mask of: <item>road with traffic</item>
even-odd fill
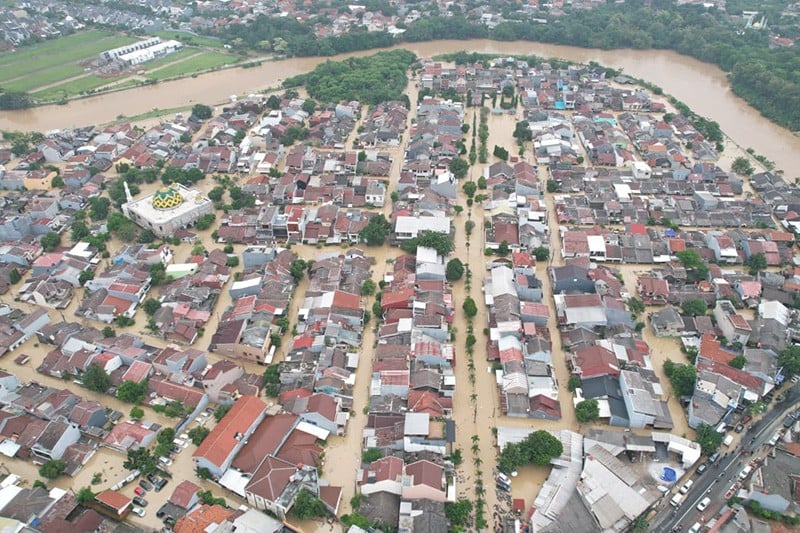
[[[793,385],[785,389],[783,400],[774,404],[772,409],[757,421],[751,424],[742,438],[739,446],[727,452],[721,452],[720,457],[701,474],[693,473],[690,478],[694,480],[694,484],[678,507],[674,507],[669,504],[670,499],[683,483],[677,483],[672,491],[665,494],[660,504],[661,509],[650,522],[650,531],[688,531],[694,523],[706,524],[715,517],[726,504],[726,494],[737,481],[740,473],[747,464],[764,456],[770,448],[768,442],[781,427],[786,416],[795,408],[800,397],[800,387]],[[698,503],[706,496],[712,501],[702,513],[697,508]]]

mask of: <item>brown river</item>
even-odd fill
[[[606,51],[519,41],[513,42],[498,42],[487,40],[460,41],[445,40],[423,43],[405,43],[401,46],[423,57],[462,50],[503,54],[533,54],[584,63],[591,61],[622,70],[625,74],[650,81],[685,103],[699,113],[718,122],[725,133],[737,144],[744,148],[750,147],[776,163],[776,168],[784,170],[789,181],[800,176],[800,139],[787,130],[772,123],[731,92],[724,72],[716,67],[670,51],[626,50]],[[197,102],[218,103],[225,101],[232,95],[248,94],[276,86],[284,79],[313,69],[316,65],[328,58],[295,58],[265,63],[258,67],[247,69],[238,68],[97,96],[75,101],[63,106],[49,106],[16,112],[0,113],[0,129],[43,131],[111,122],[121,115],[133,116],[151,111],[155,108],[166,109],[192,105]],[[332,57],[336,59],[373,54],[374,50]]]

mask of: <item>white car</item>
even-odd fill
[[[159,457],[159,462],[165,466],[171,466],[173,463],[174,462],[170,459],[166,457]]]
[[[708,506],[710,504],[711,500],[709,497],[705,497],[704,499],[700,501],[696,507],[697,510],[701,512],[705,510]]]
[[[144,509],[140,507],[135,506],[131,509],[133,513],[140,517],[144,517],[146,513]]]

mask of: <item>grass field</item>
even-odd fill
[[[32,96],[39,101],[55,101],[79,95],[83,92],[95,89],[114,82],[117,79],[109,78],[100,78],[93,75],[90,75],[85,77],[50,87],[41,91],[32,93]]]
[[[203,51],[193,48],[183,48],[183,49],[158,59],[141,64],[137,70],[144,70],[148,73],[154,70],[178,61],[184,60],[191,56],[204,53]]]
[[[167,66],[149,74],[146,77],[160,80],[180,76],[184,76],[205,70],[223,66],[236,64],[240,59],[231,55],[212,52],[204,52],[202,54],[172,65]]]
[[[93,58],[102,51],[134,42],[138,39],[97,30],[89,30],[20,49],[0,54],[0,86],[13,90],[29,90],[46,85],[77,75],[83,71],[78,62]]]

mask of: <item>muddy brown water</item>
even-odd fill
[[[731,92],[725,73],[716,67],[670,51],[656,50],[618,50],[608,51],[526,42],[497,42],[486,40],[459,41],[443,40],[424,43],[406,43],[401,46],[423,57],[462,50],[502,54],[534,54],[544,57],[554,57],[582,63],[593,61],[618,69],[629,75],[650,81],[685,103],[697,112],[718,122],[725,133],[741,146],[753,148],[773,161],[792,179],[800,174],[800,139],[761,116],[758,112]],[[258,67],[247,69],[236,68],[83,99],[61,106],[50,106],[0,114],[0,129],[35,130],[42,131],[109,122],[121,114],[132,116],[151,111],[155,108],[166,109],[191,105],[198,102],[217,103],[227,101],[231,95],[242,95],[276,86],[286,78],[309,71],[322,61],[373,54],[373,50],[328,58],[295,58],[265,63]]]

